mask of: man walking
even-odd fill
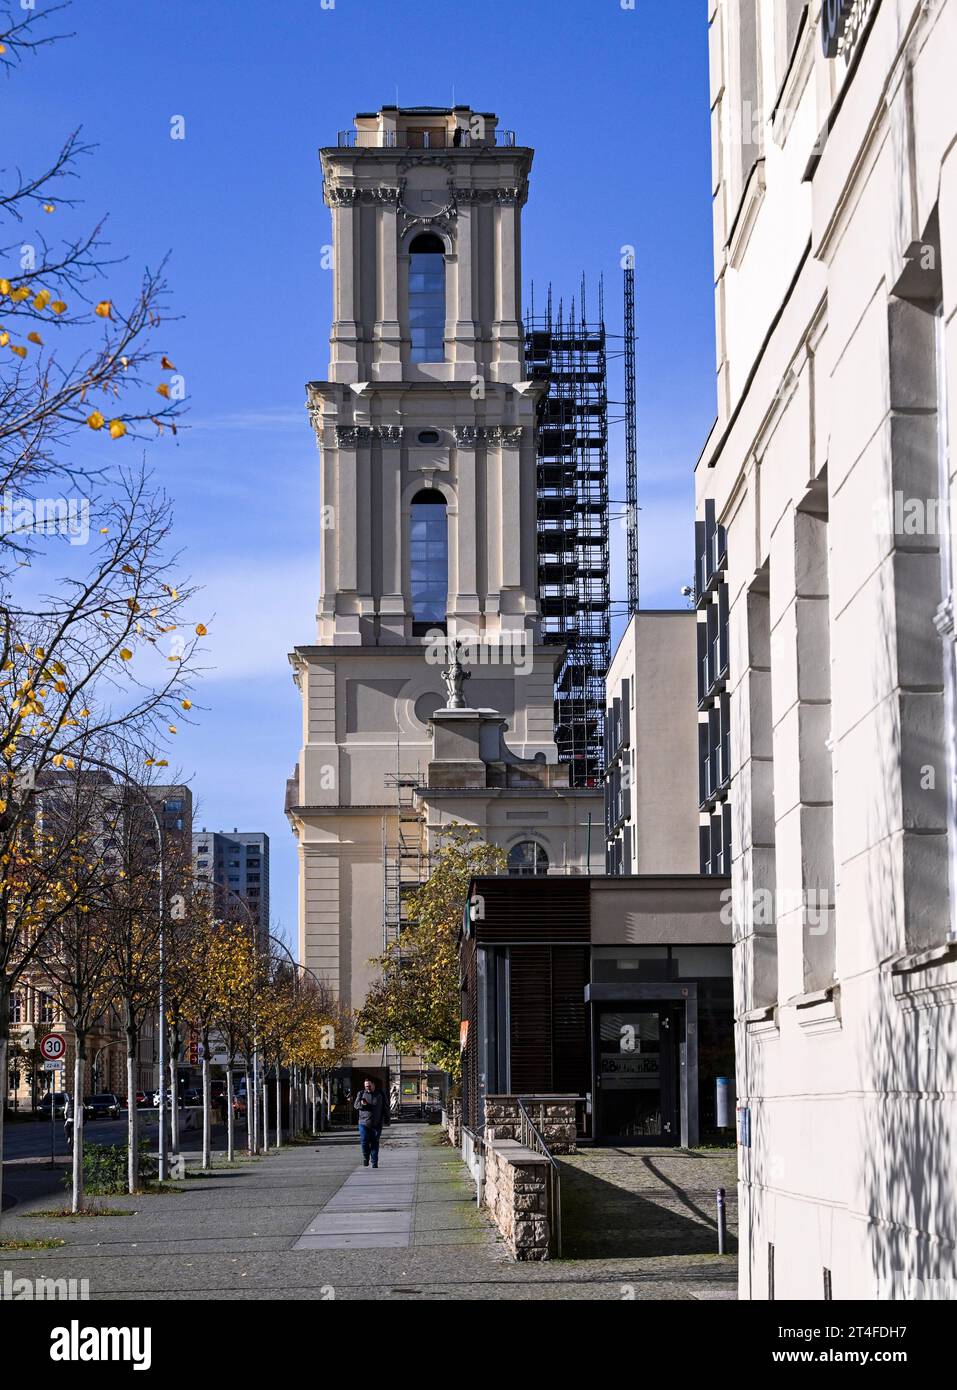
[[[363,1165],[378,1168],[379,1142],[384,1116],[385,1101],[383,1092],[373,1078],[367,1077],[353,1105],[358,1114],[359,1135]]]

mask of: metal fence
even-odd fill
[[[485,1171],[485,1142],[483,1136],[463,1125],[461,1131],[461,1157],[476,1185],[476,1204],[481,1206],[484,1193]]]

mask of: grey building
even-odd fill
[[[237,895],[247,903],[262,934],[269,932],[269,836],[263,832],[215,832],[204,829],[192,835],[193,864],[196,881],[205,879]]]

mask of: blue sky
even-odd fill
[[[271,837],[273,915],[291,940],[296,930],[296,860],[281,801],[300,741],[298,704],[285,655],[294,643],[313,641],[318,564],[318,457],[303,408],[304,382],[326,375],[331,276],[320,264],[330,231],[316,152],[359,112],[390,103],[465,104],[499,113],[501,124],[536,151],[524,224],[524,278],[543,299],[548,280],[567,302],[586,273],[594,304],[599,274],[604,274],[608,331],[621,333],[621,246],[637,247],[639,450],[643,605],[682,606],[679,589],[693,574],[693,466],[715,414],[706,3],[702,0],[640,1],[630,10],[616,0],[488,0],[478,7],[441,0],[290,0],[77,0],[59,23],[76,32],[2,82],[4,163],[32,170],[78,124],[97,150],[82,165],[83,219],[109,214],[108,237],[129,262],[114,272],[111,287],[168,252],[174,314],[164,346],[185,378],[190,397],[189,429],[150,448],[148,459],[176,502],[176,541],[185,549],[184,568],[203,588],[212,666],[198,698],[198,721],[180,734],[175,753],[200,805],[198,826],[266,830]],[[620,528],[614,527],[612,597],[626,597]],[[612,497],[624,497],[621,428],[613,430]],[[621,399],[620,360],[611,363],[611,393]],[[170,121],[183,116],[186,139],[170,139]]]

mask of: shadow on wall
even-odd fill
[[[916,1001],[895,999],[893,974],[886,966],[868,977],[873,983],[868,997],[857,1002],[867,1013],[860,1050],[860,1088],[864,1098],[857,1144],[858,1171],[855,1185],[868,1220],[867,1240],[874,1286],[870,1297],[897,1300],[916,1297],[911,1281],[922,1281],[924,1297],[933,1297],[934,1281],[950,1281],[951,1299],[957,1272],[957,1200],[954,1193],[957,1164],[951,1126],[954,1059],[957,1055],[957,1010],[952,1003],[914,1007]],[[930,904],[946,902],[946,871],[931,854],[907,855],[906,893],[900,894],[892,856],[900,855],[896,836],[888,840],[885,827],[899,822],[902,793],[895,773],[915,784],[903,787],[903,805],[918,813],[916,784],[922,763],[933,762],[938,778],[946,777],[941,744],[914,757],[912,747],[902,747],[900,719],[907,716],[908,695],[894,692],[885,704],[889,713],[882,730],[883,804],[870,810],[867,842],[872,845],[866,883],[867,922],[875,962],[916,949],[908,939],[906,915]],[[893,589],[882,575],[880,641],[876,646],[873,690],[893,691],[898,678],[893,634],[909,617],[916,629],[898,631],[896,643],[932,642],[941,650],[930,612],[893,617]],[[912,990],[920,985],[920,974],[906,976]]]

